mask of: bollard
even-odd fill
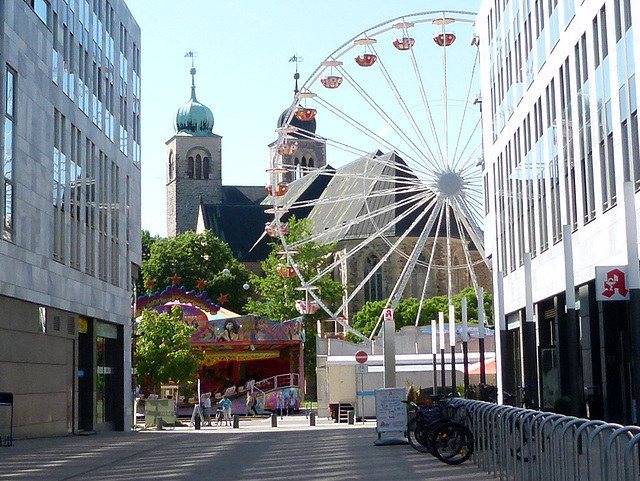
[[[348,411],[348,424],[353,425],[355,420],[355,413],[352,409],[351,411]]]
[[[233,428],[235,429],[239,428],[239,415],[235,414],[233,418]]]
[[[316,424],[316,413],[313,411],[311,411],[309,415],[310,425],[311,426],[315,426]]]
[[[162,417],[157,417],[156,420],[156,430],[163,430],[163,421]]]
[[[277,427],[277,413],[273,413],[271,416],[271,426],[273,427]]]
[[[201,419],[200,415],[196,415],[194,420],[194,424],[195,430],[200,430],[201,428]]]

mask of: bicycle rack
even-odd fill
[[[591,456],[593,440],[598,436],[600,450],[604,448],[602,441],[602,439],[599,435],[600,432],[608,429],[611,430],[616,430],[622,427],[621,425],[613,423],[604,423],[597,427],[589,436],[587,443],[587,472],[588,480],[591,480],[591,461],[594,456]],[[606,474],[606,468],[607,462],[606,458],[600,457],[602,461],[600,464],[600,475],[603,476]],[[603,477],[602,479],[607,479]]]
[[[620,444],[616,442],[618,437],[625,434],[629,435],[629,439],[633,439],[634,433],[640,433],[640,427],[634,426],[625,426],[614,431],[608,438],[606,444],[606,453],[605,460],[610,460],[607,463],[607,473],[608,479],[622,479],[621,473],[619,472],[622,468],[626,472],[628,468],[623,464],[609,462],[613,459],[617,459],[622,456],[611,456],[611,451],[615,442],[618,455],[620,455]],[[612,472],[615,467],[615,474]]]
[[[633,477],[634,473],[638,473],[640,470],[640,434],[636,434],[630,441],[625,451],[624,456],[624,463],[626,467],[626,472],[625,481],[634,481]],[[632,458],[632,452],[634,448],[637,448],[638,454]]]

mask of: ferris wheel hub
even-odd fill
[[[437,186],[440,193],[446,197],[450,197],[458,195],[462,192],[463,186],[463,182],[461,177],[459,173],[450,171],[442,173],[438,176]]]

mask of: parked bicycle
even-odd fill
[[[474,446],[473,436],[470,430],[461,422],[455,421],[447,414],[448,402],[445,396],[433,396],[431,405],[418,405],[413,402],[404,401],[413,407],[415,415],[408,424],[407,435],[409,442],[413,448],[421,452],[428,452],[447,464],[455,465],[463,463],[472,455]]]

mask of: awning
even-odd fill
[[[490,359],[485,359],[485,374],[491,375],[495,375],[497,373],[496,366],[496,358]],[[468,375],[481,375],[481,362],[476,362],[468,366]]]

